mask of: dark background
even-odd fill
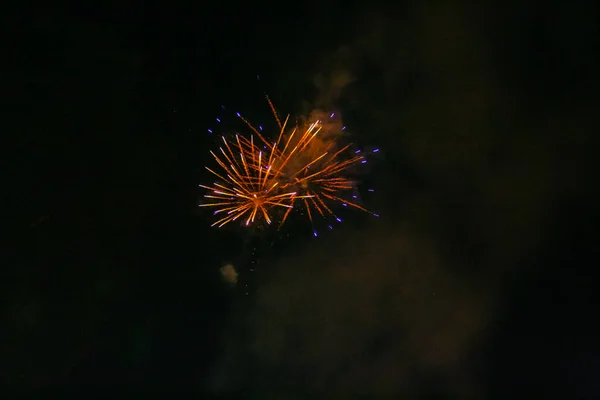
[[[597,264],[597,147],[599,44],[598,7],[582,1],[536,7],[517,2],[477,7],[439,2],[423,5],[416,1],[394,6],[341,6],[323,3],[265,5],[209,4],[190,7],[128,7],[92,10],[30,10],[7,13],[1,18],[11,44],[3,52],[2,82],[7,139],[2,213],[7,235],[1,254],[4,303],[0,345],[0,376],[6,387],[117,388],[180,390],[303,393],[431,393],[501,399],[522,392],[566,395],[571,399],[598,393],[599,352],[595,294],[589,273]],[[362,179],[378,190],[365,202],[383,216],[379,221],[351,214],[345,227],[315,240],[301,223],[287,228],[292,237],[271,246],[239,228],[220,231],[210,228],[211,215],[197,208],[212,140],[207,133],[224,102],[250,115],[269,116],[262,94],[267,90],[282,112],[307,113],[316,108],[339,111],[357,143],[383,149]],[[243,278],[235,288],[222,281],[218,268],[232,261]],[[264,264],[260,277],[248,278],[250,261]],[[260,257],[248,253],[258,243]]]

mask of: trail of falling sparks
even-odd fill
[[[251,123],[238,113],[237,115],[253,133],[247,137],[236,133],[235,140],[228,140],[222,136],[223,146],[219,147],[219,155],[211,151],[212,156],[221,169],[219,173],[207,167],[205,168],[219,180],[212,185],[199,185],[210,192],[203,197],[211,200],[199,206],[215,208],[214,215],[223,214],[212,226],[220,227],[244,217],[246,226],[262,219],[269,224],[273,221],[272,208],[286,209],[280,221],[280,226],[284,224],[297,202],[301,201],[312,224],[315,212],[323,217],[331,215],[341,222],[326,202],[335,202],[370,213],[367,209],[353,202],[348,201],[340,197],[340,192],[353,189],[356,183],[342,174],[355,163],[365,162],[363,155],[355,155],[347,160],[340,157],[351,146],[348,145],[330,155],[333,141],[319,153],[311,146],[323,127],[321,121],[315,121],[302,131],[296,126],[285,135],[289,119],[289,114],[282,123],[272,102],[267,95],[267,100],[279,128],[279,133],[275,141],[269,142]],[[262,145],[268,154],[263,154]]]

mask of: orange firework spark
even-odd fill
[[[211,192],[205,196],[213,201],[200,206],[216,208],[215,214],[226,214],[213,224],[220,227],[239,218],[245,217],[247,226],[260,218],[271,224],[270,209],[276,207],[288,208],[281,219],[280,225],[286,221],[291,210],[298,201],[303,203],[309,219],[313,223],[313,213],[317,212],[322,216],[335,215],[326,202],[333,201],[368,212],[364,207],[340,198],[340,192],[353,189],[355,185],[352,180],[342,175],[349,167],[364,159],[361,154],[344,160],[340,157],[351,145],[346,146],[337,151],[331,151],[335,144],[333,140],[325,140],[318,137],[324,126],[319,119],[311,123],[302,131],[297,124],[287,135],[285,130],[289,120],[289,114],[282,124],[270,99],[266,97],[279,128],[279,134],[275,142],[269,142],[248,120],[237,114],[253,133],[249,138],[237,134],[234,141],[229,141],[223,137],[224,146],[219,148],[221,156],[211,153],[223,172],[218,173],[207,167],[210,172],[221,180],[212,186],[199,185]],[[254,140],[254,134],[267,151],[265,157],[260,147]]]
[[[199,185],[211,192],[203,197],[211,199],[211,202],[199,205],[203,207],[216,207],[215,215],[224,213],[225,215],[215,222],[212,226],[218,225],[219,227],[246,216],[246,226],[263,216],[266,222],[270,224],[269,208],[276,206],[290,208],[291,205],[282,203],[285,199],[289,199],[297,193],[291,192],[278,193],[276,189],[278,182],[275,178],[276,172],[263,159],[263,154],[259,147],[254,144],[253,135],[249,140],[237,134],[235,142],[231,143],[223,136],[224,147],[219,148],[222,158],[210,151],[220,168],[224,171],[220,174],[207,167],[205,168],[222,182],[216,182],[211,186]],[[273,147],[267,160],[272,160],[274,153]]]
[[[312,216],[315,211],[322,216],[331,215],[338,218],[327,204],[328,201],[338,202],[345,206],[353,207],[362,211],[369,212],[362,206],[339,197],[340,192],[355,189],[355,182],[347,177],[341,175],[347,168],[365,159],[361,155],[345,160],[340,160],[339,156],[351,146],[348,145],[330,155],[329,151],[325,151],[307,163],[290,177],[290,182],[282,186],[283,190],[294,188],[297,194],[292,196],[292,201],[302,200],[309,219],[312,223]],[[291,209],[288,209],[284,215],[282,223],[284,223]]]

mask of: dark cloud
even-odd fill
[[[494,295],[483,286],[472,286],[453,275],[440,258],[438,249],[426,238],[421,238],[396,226],[371,225],[364,232],[352,231],[328,240],[310,245],[277,262],[275,276],[257,295],[255,308],[244,319],[244,341],[232,339],[228,347],[230,351],[221,362],[214,379],[215,385],[227,388],[234,379],[247,376],[249,370],[255,371],[254,386],[268,388],[274,375],[282,387],[303,387],[313,390],[378,393],[394,392],[420,383],[411,381],[425,371],[432,375],[453,376],[452,382],[445,383],[454,389],[472,391],[468,370],[462,364],[472,345],[486,325],[489,311],[494,304]]]

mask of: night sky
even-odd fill
[[[593,239],[598,219],[597,171],[600,50],[599,7],[590,1],[538,7],[513,0],[494,6],[412,1],[397,5],[336,5],[325,2],[253,5],[214,3],[184,7],[125,6],[111,9],[27,10],[4,13],[2,25],[12,44],[3,50],[1,74],[6,136],[2,215],[7,234],[0,252],[3,305],[0,332],[0,378],[5,388],[175,392],[295,395],[431,395],[507,399],[525,393],[576,398],[600,394],[600,352],[596,292],[590,272],[598,263],[598,241]],[[307,115],[316,110],[335,111],[348,128],[348,138],[359,147],[382,149],[359,174],[363,205],[382,215],[379,219],[358,211],[343,210],[344,223],[314,238],[310,224],[298,217],[283,229],[211,228],[212,213],[199,207],[215,137],[209,134],[223,105],[259,121],[270,119],[265,91],[283,114]],[[231,262],[240,275],[236,285],[226,281],[219,269]]]

